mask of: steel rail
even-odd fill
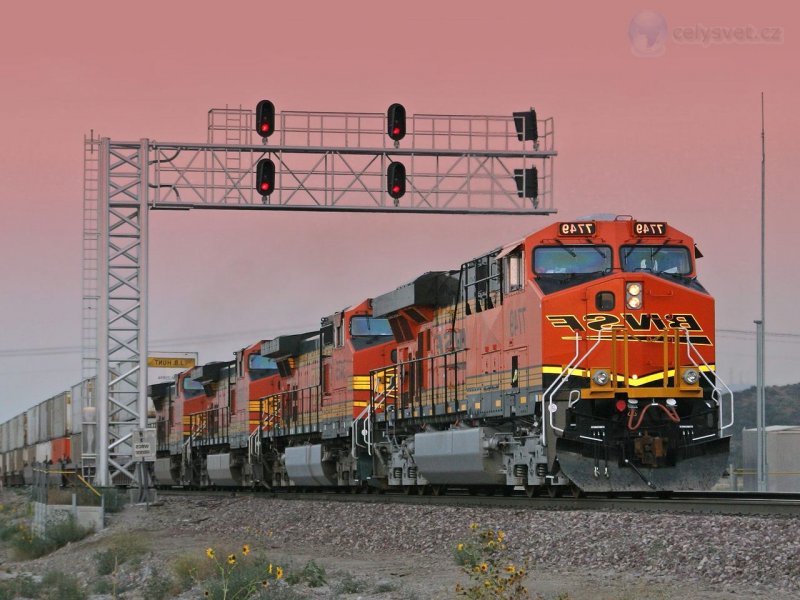
[[[352,502],[390,504],[431,505],[566,511],[608,511],[712,514],[727,515],[800,516],[800,494],[776,493],[706,492],[674,492],[668,497],[645,496],[641,497],[610,497],[595,494],[583,497],[568,497],[554,498],[546,497],[470,495],[466,493],[451,493],[443,496],[409,495],[398,493],[357,493],[329,491],[299,492],[292,491],[214,490],[192,490],[177,488],[159,490],[159,494],[166,496],[194,495],[227,496],[247,495],[272,499],[307,501]]]

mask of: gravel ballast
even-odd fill
[[[130,507],[122,514],[111,516],[107,530],[35,562],[35,569],[63,568],[73,562],[88,573],[92,565],[80,566],[81,546],[87,546],[87,556],[97,549],[97,539],[124,531],[143,531],[155,541],[143,567],[161,569],[173,555],[190,551],[201,553],[208,544],[235,547],[244,543],[298,562],[314,557],[330,570],[346,570],[358,576],[391,581],[398,592],[341,596],[330,590],[330,598],[450,598],[456,582],[464,579],[453,559],[454,547],[469,538],[471,522],[484,528],[504,530],[509,549],[517,560],[529,559],[531,567],[530,587],[548,598],[567,592],[570,598],[800,598],[800,517],[724,516],[623,512],[532,510],[275,499],[248,495],[220,496],[163,496],[160,507]],[[30,562],[4,565],[22,572]],[[323,598],[323,591],[313,590],[314,597]]]

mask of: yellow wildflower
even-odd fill
[[[516,569],[514,565],[509,565],[505,567],[505,571],[512,574],[515,573]]]
[[[490,548],[494,548],[495,544],[494,540],[489,540],[487,544],[487,547]]]
[[[250,550],[250,548],[248,544],[244,544],[242,547],[242,552],[243,556],[247,556],[249,554]]]
[[[233,565],[236,563],[236,559],[235,554],[230,554],[229,556],[228,554],[227,560],[228,564]]]
[[[270,562],[267,570],[269,574],[272,574],[273,572],[273,564],[271,563]]]
[[[477,530],[479,526],[478,525],[478,524],[473,522],[473,523],[470,524],[470,529],[473,531]]]
[[[459,543],[457,546],[457,551],[459,552],[463,551],[464,547],[464,545],[463,543]]]
[[[477,565],[476,564],[473,568],[473,572],[477,573],[478,572],[480,571],[480,567]]]
[[[277,566],[276,569],[276,579],[280,580],[283,576],[283,569],[279,566]]]
[[[479,566],[481,572],[486,572],[488,569],[488,564],[484,562],[485,563],[481,563]]]
[[[497,533],[497,537],[498,541],[502,542],[504,539],[505,533],[501,530],[500,529]]]
[[[209,559],[213,559],[215,556],[215,551],[213,550],[214,549],[210,547],[206,549],[206,554]]]

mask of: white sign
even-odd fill
[[[133,448],[133,456],[135,459],[144,460],[148,462],[154,462],[156,458],[156,430],[152,428],[142,430],[137,430],[133,432],[133,438],[132,442]]]

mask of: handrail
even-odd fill
[[[698,370],[701,375],[712,388],[712,396],[718,404],[719,414],[719,432],[721,436],[724,430],[732,426],[734,422],[734,396],[732,391],[715,370],[715,380],[722,384],[730,397],[730,422],[723,426],[722,397],[717,386],[716,382],[712,382],[706,373],[692,356],[692,352],[699,358],[708,371],[712,371],[710,366],[691,342],[689,329],[685,329],[685,334],[687,346],[687,356],[692,363]],[[676,371],[676,378],[679,376]]]
[[[74,475],[79,480],[94,494],[98,497],[103,496],[94,486],[79,473],[75,470],[53,470],[37,468],[34,467],[32,472],[61,475]]]
[[[357,447],[362,447],[366,448],[369,455],[372,456],[372,425],[370,417],[377,399],[369,402],[353,421],[351,437],[351,454],[353,458],[357,458]],[[387,386],[382,394],[377,398],[384,398],[376,404],[379,406],[384,404],[391,390],[396,390],[394,382],[391,386]],[[358,430],[357,425],[360,420],[364,420],[364,428],[361,433],[365,441],[363,445],[358,442]]]
[[[578,358],[580,351],[579,345],[580,335],[576,332],[576,353],[574,357],[556,378],[542,395],[543,421],[544,419],[544,404],[549,392],[550,395],[548,402],[549,422],[551,429],[558,432],[563,433],[564,430],[556,426],[553,421],[553,416],[557,407],[553,402],[554,396],[568,379],[580,363],[586,360],[593,352],[602,340],[602,329],[598,333],[596,341],[582,357]],[[542,429],[542,445],[546,447],[545,426]]]

